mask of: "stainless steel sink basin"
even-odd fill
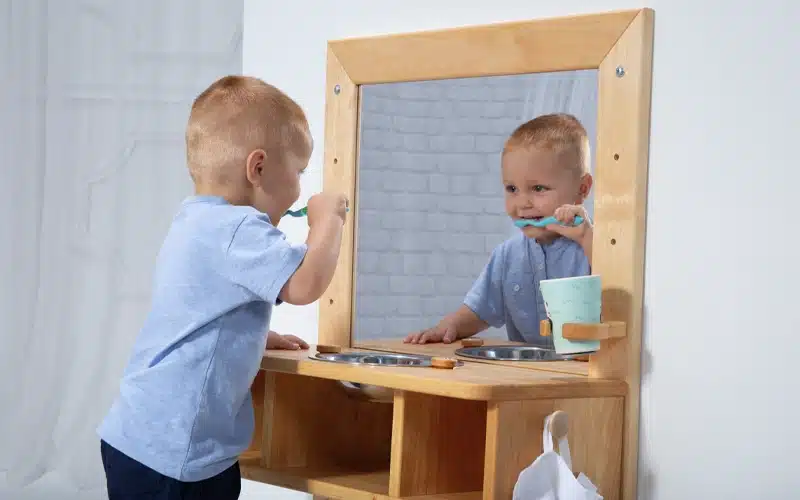
[[[389,367],[431,367],[431,356],[380,352],[350,352],[348,353],[316,353],[309,356],[313,360],[343,364]],[[393,403],[394,390],[381,386],[344,381],[339,381],[339,384],[349,396],[360,400],[383,403]],[[456,366],[462,366],[464,361],[458,361]]]
[[[321,353],[317,352],[317,353],[309,355],[309,358],[313,360],[330,362],[342,364],[360,364],[360,360],[366,355],[376,355],[382,353],[374,352],[360,352],[338,353]]]
[[[394,366],[417,367],[431,367],[431,356],[408,354],[376,352],[352,352],[348,353],[317,353],[309,356],[314,360],[338,363],[343,364],[351,364],[371,366]],[[456,366],[462,366],[463,362],[459,361]]]
[[[570,360],[574,359],[587,353],[561,355],[552,350],[534,346],[491,346],[486,346],[459,348],[455,352],[456,355],[475,359],[505,361],[540,362]]]

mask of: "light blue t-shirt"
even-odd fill
[[[494,248],[489,261],[464,299],[464,303],[483,321],[494,327],[505,326],[508,340],[527,343],[553,349],[552,337],[540,337],[540,320],[547,318],[540,289],[540,280],[588,275],[591,271],[588,260],[581,246],[568,238],[560,237],[547,244],[541,245],[535,239],[526,237],[521,232]]]
[[[305,257],[306,245],[290,246],[282,232],[274,227],[267,216],[251,207],[235,206],[218,197],[194,196],[184,201],[169,230],[158,257],[153,282],[153,295],[151,309],[135,342],[132,354],[120,384],[120,392],[98,430],[99,436],[119,451],[166,476],[183,481],[199,481],[216,475],[234,464],[240,454],[248,448],[254,432],[254,416],[250,388],[262,360],[273,305],[280,303],[277,295]]]

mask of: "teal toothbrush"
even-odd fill
[[[544,227],[551,224],[561,224],[555,217],[551,216],[539,220],[523,219],[519,219],[514,221],[515,226],[521,228],[529,225],[536,227]],[[583,218],[579,216],[575,216],[573,225],[579,225],[583,222]]]
[[[294,217],[302,217],[307,215],[307,211],[308,207],[307,206],[300,209],[293,211],[294,210],[289,210],[284,214]],[[346,207],[346,212],[349,212],[349,207]]]

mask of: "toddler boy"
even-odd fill
[[[98,429],[110,500],[133,499],[231,500],[239,497],[241,481],[237,457],[248,448],[255,428],[250,388],[258,370],[265,348],[308,348],[299,338],[268,332],[273,305],[283,302],[300,305],[315,302],[330,284],[338,256],[347,201],[343,195],[322,193],[311,198],[308,205],[309,234],[305,245],[292,246],[276,227],[283,214],[300,197],[299,177],[308,164],[313,145],[305,115],[298,104],[278,89],[255,78],[228,75],[214,83],[194,100],[186,131],[187,163],[196,193],[183,202],[165,238],[156,263],[151,309],[133,347],[133,352],[121,381],[119,394]]]
[[[519,235],[510,238],[494,249],[489,261],[465,298],[462,307],[445,317],[434,327],[406,336],[405,343],[450,342],[477,334],[490,326],[497,327],[505,325],[509,340],[552,348],[552,339],[539,334],[540,322],[546,315],[539,285],[541,280],[590,274],[592,240],[593,232],[591,223],[582,205],[591,188],[589,140],[584,127],[575,117],[565,114],[551,114],[540,116],[519,126],[506,141],[501,158],[502,177],[505,193],[505,210],[512,219],[539,219],[550,216],[570,225],[578,215],[585,221],[577,226],[551,224],[544,228],[525,226]]]

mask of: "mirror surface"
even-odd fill
[[[591,169],[594,174],[598,91],[597,70],[576,71],[367,85],[361,86],[357,185],[358,209],[355,250],[355,296],[352,344],[379,339],[401,339],[412,332],[431,327],[459,307],[496,246],[520,231],[505,212],[503,187],[500,170],[500,155],[505,141],[517,126],[539,115],[558,112],[571,114],[580,120],[588,133],[591,151]],[[505,328],[490,328],[477,336],[506,339]],[[594,187],[584,205],[591,218]]]

